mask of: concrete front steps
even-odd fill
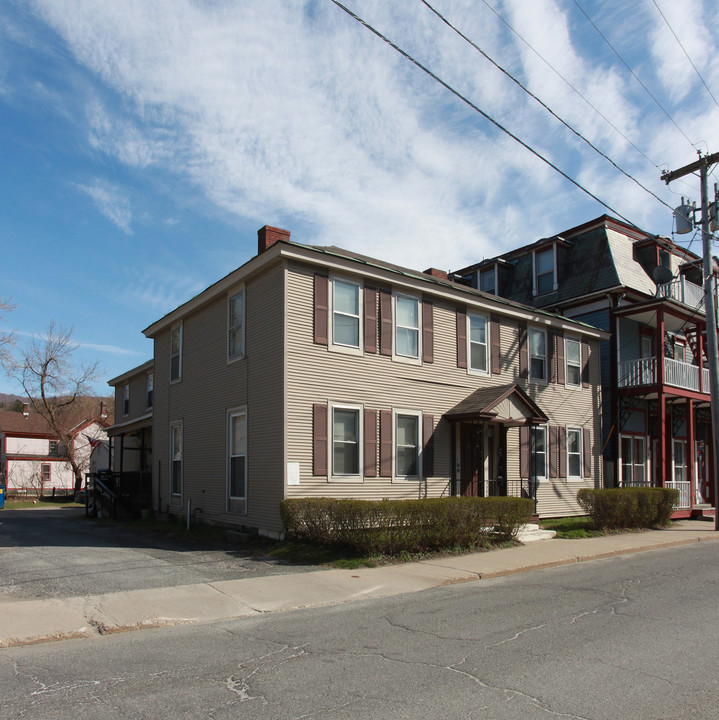
[[[519,531],[516,539],[523,544],[544,540],[551,539],[556,537],[556,531],[552,530],[540,529],[538,524],[529,523],[523,526]]]

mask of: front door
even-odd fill
[[[478,497],[484,495],[483,454],[483,437],[481,423],[461,423],[460,428],[460,495],[466,497]]]

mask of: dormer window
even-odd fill
[[[496,271],[496,265],[484,269],[479,272],[479,289],[484,292],[495,295],[497,294]]]
[[[537,295],[545,294],[557,289],[555,270],[555,256],[554,245],[543,250],[534,252],[534,294]]]

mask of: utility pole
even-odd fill
[[[709,166],[719,162],[719,153],[703,156],[699,151],[699,160],[675,171],[662,173],[662,178],[667,185],[674,180],[699,170],[700,174],[702,243],[703,249],[703,267],[706,325],[707,329],[708,359],[710,382],[714,477],[713,478],[715,517],[715,531],[719,531],[719,355],[717,339],[717,320],[715,302],[713,266],[711,248],[711,236],[709,230],[709,210],[707,180]]]

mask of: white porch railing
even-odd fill
[[[658,285],[657,290],[658,296],[676,300],[694,309],[704,312],[704,292],[703,288],[688,281],[682,276],[666,284]]]
[[[619,362],[619,376],[618,383],[619,387],[633,387],[643,385],[654,384],[656,375],[655,369],[656,367],[655,357],[628,361]]]
[[[664,358],[665,384],[675,387],[699,391],[699,367],[690,364],[685,362],[675,360],[671,358]]]
[[[657,380],[656,367],[656,359],[652,357],[628,361],[624,361],[619,364],[619,372],[618,385],[623,388],[654,384]],[[679,388],[696,391],[700,391],[699,378],[699,367],[688,363],[664,357],[664,381],[666,385]],[[709,393],[709,369],[703,369],[702,380],[702,392]]]
[[[678,502],[675,506],[676,509],[686,509],[691,507],[690,498],[690,487],[691,483],[688,481],[667,481],[666,486],[667,488],[679,490],[679,498]]]

